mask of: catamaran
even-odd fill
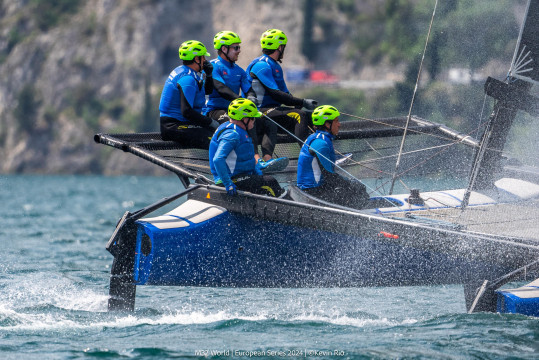
[[[109,310],[134,310],[137,285],[239,287],[343,287],[463,284],[467,311],[517,312],[539,317],[539,279],[519,289],[499,289],[509,281],[539,277],[539,169],[520,164],[503,153],[509,129],[518,111],[537,117],[539,100],[529,92],[539,80],[539,1],[529,1],[508,77],[504,82],[488,77],[484,87],[486,95],[495,99],[494,109],[484,126],[484,135],[479,139],[413,115],[379,119],[359,119],[343,122],[335,143],[336,152],[348,155],[338,167],[346,174],[362,179],[375,179],[370,184],[371,198],[368,206],[361,209],[348,208],[314,198],[289,182],[286,197],[274,198],[239,191],[239,196],[229,197],[223,187],[213,185],[210,175],[207,151],[185,147],[170,141],[163,141],[159,133],[96,134],[94,141],[130,153],[175,173],[184,187],[182,191],[135,212],[125,212],[105,247],[114,257],[110,281]],[[422,191],[412,187],[407,192],[392,194],[403,178],[440,178],[445,175],[469,180],[459,188]],[[290,159],[287,168],[275,174],[285,184],[295,177],[299,145],[289,134],[281,133],[275,152]],[[162,215],[149,217],[151,213],[180,198],[185,199],[178,207]],[[388,160],[397,158],[397,166]]]

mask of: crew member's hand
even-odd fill
[[[251,101],[256,105],[257,105],[257,98],[253,96],[248,96],[247,99]]]
[[[235,184],[233,182],[232,184],[226,187],[227,193],[229,196],[233,196],[237,195],[237,189]]]
[[[307,109],[308,110],[313,110],[317,107],[318,103],[316,100],[310,99],[304,99],[303,102],[303,107]]]
[[[258,175],[263,175],[262,169],[261,167],[261,163],[262,159],[259,159],[255,165],[255,174]]]
[[[219,122],[214,119],[212,119],[212,121],[209,125],[209,127],[211,131],[215,131],[220,125]]]
[[[212,76],[213,68],[213,66],[210,61],[206,60],[205,60],[203,64],[203,69],[206,74],[206,76]]]

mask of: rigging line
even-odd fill
[[[408,169],[398,174],[401,176],[414,169],[414,168],[423,164],[444,151],[448,150],[452,146],[458,144],[458,142],[454,142],[456,143],[445,144],[422,149],[414,150],[408,152],[402,153],[405,155],[416,153],[418,152],[430,150],[438,148],[442,148],[440,151],[434,154],[423,161]],[[356,164],[369,168],[363,164],[366,162],[372,162],[394,157],[398,155],[390,155],[384,157],[366,160],[361,162],[357,162]],[[375,192],[380,192],[379,189],[384,187],[391,180],[388,180],[375,188]],[[377,171],[383,174],[392,174],[386,171],[373,169],[373,171]],[[410,188],[403,183],[403,184],[408,190]]]
[[[456,143],[441,145],[435,147],[445,147],[426,159],[422,161],[402,172],[398,174],[399,177],[407,173],[417,167],[425,163],[436,156],[437,156],[443,152],[447,151],[450,147],[455,145],[459,143],[458,142],[454,142]],[[389,180],[385,182],[380,186],[378,187],[375,189],[377,190],[382,186],[383,186],[391,181]],[[416,150],[412,152],[422,151],[423,150]],[[391,155],[394,156],[396,155]]]
[[[480,115],[478,122],[478,127],[477,125],[476,131],[475,138],[478,138],[479,134],[479,128],[480,130],[482,123],[483,125],[483,115],[486,104],[486,101],[488,96],[486,92],[485,93],[483,103]]]
[[[386,123],[378,120],[365,118],[341,112],[342,115],[344,115],[372,122],[378,124],[397,129],[401,129],[403,130],[406,128],[400,126]],[[425,132],[418,130],[412,129],[408,129],[408,132],[410,132],[422,135],[429,136],[440,139],[445,140],[454,141],[455,139],[453,138],[441,135],[433,134],[429,132]]]
[[[462,139],[454,139],[442,137],[441,136],[438,138],[451,141],[451,143],[439,145],[421,149],[413,150],[408,152],[404,152],[403,155],[407,155],[415,152],[426,151],[438,148],[442,148],[450,146],[456,145],[462,142]],[[364,165],[366,163],[372,162],[394,157],[398,155],[390,155],[386,156],[360,161],[362,162],[354,162],[358,165]],[[489,122],[487,121],[485,122],[481,122],[478,127],[469,131],[469,133],[465,134],[464,138],[469,137],[471,133],[476,132],[478,133],[480,128],[485,126]],[[495,152],[505,153],[509,155],[513,155],[509,152],[495,149],[489,147],[486,149]],[[400,173],[402,175],[414,168],[408,170]],[[439,154],[437,153],[427,159],[428,160]],[[536,159],[532,156],[529,156],[530,159]],[[433,134],[422,133],[429,136]],[[375,148],[372,150],[376,152]],[[446,149],[442,149],[443,152]],[[417,165],[421,165],[423,162]],[[376,188],[379,189],[380,187]]]
[[[478,132],[480,127],[482,127],[485,123],[481,123],[477,129],[473,129],[461,139],[449,138],[432,134],[415,131],[421,134],[428,135],[439,138],[443,140],[450,141],[450,143],[446,144],[438,145],[426,148],[413,150],[412,151],[404,152],[403,155],[406,155],[422,151],[426,151],[438,148],[455,145],[461,143],[465,138],[469,137],[471,133],[475,131]],[[365,163],[377,161],[384,159],[391,158],[397,156],[397,154],[393,155],[383,156],[376,158],[360,161],[362,162],[355,161],[355,164],[364,166]],[[366,139],[364,139],[369,147],[375,152],[382,156]],[[378,123],[399,128],[402,128],[400,127],[388,124],[382,122],[378,122]],[[355,115],[346,114],[345,115],[353,116]],[[414,131],[413,129],[408,131]],[[359,116],[355,116],[359,118]],[[375,122],[375,120],[371,120]],[[390,173],[384,172],[388,174]],[[437,154],[433,155],[436,156]]]
[[[481,146],[479,150],[476,154],[470,175],[469,183],[463,198],[461,206],[461,210],[464,211],[468,204],[470,196],[479,172],[478,168],[479,169],[485,153],[486,153],[486,146]],[[500,109],[501,108],[497,108],[495,116],[490,117],[487,128],[486,128],[481,141],[481,145],[486,144],[490,137],[492,132],[492,123],[498,116]]]
[[[376,172],[382,174],[389,174],[389,173],[379,169],[365,165],[363,162],[353,160],[349,160],[351,161],[351,165],[348,166],[358,166],[363,167],[374,172]],[[340,154],[337,150],[336,152]]]
[[[377,154],[381,156],[383,156],[383,154],[377,149],[366,139],[364,139],[365,142],[370,149]]]
[[[407,185],[402,179],[399,179],[399,182],[409,191],[412,189],[408,186]]]
[[[393,158],[397,156],[396,154],[392,155],[383,156],[366,160],[358,161],[352,160],[352,164],[355,165],[364,167],[368,169],[382,174],[391,175],[392,173],[382,170],[367,166],[364,164],[382,160],[390,158]],[[445,144],[434,146],[427,148],[418,149],[409,151],[402,154],[407,155],[419,152],[431,150],[439,148],[443,148],[451,146],[458,144],[458,141],[453,143]],[[422,165],[422,164],[438,154],[439,152],[428,158],[425,161],[420,163],[415,166],[400,173],[400,175],[403,175],[417,166]],[[409,187],[405,185],[401,179],[400,181],[408,190]],[[376,152],[376,148],[372,150]],[[380,187],[376,188],[379,189]]]
[[[447,144],[435,147],[437,148],[441,148],[441,150],[437,152],[436,153],[411,167],[406,170],[399,173],[398,176],[401,176],[407,173],[417,167],[422,165],[427,162],[431,159],[446,151],[451,147],[457,144],[458,143],[454,143],[450,144]]]
[[[306,143],[302,140],[297,137],[297,136],[268,116],[264,114],[262,114],[264,117],[271,121],[283,130],[289,135],[291,136],[303,145]],[[323,155],[321,154],[316,150],[309,147],[311,149],[326,160],[334,165],[334,166],[350,176],[361,183],[361,181],[341,167],[341,166],[333,162],[329,159]]]
[[[364,164],[382,160],[396,157],[398,155],[396,154],[392,155],[382,156],[381,157],[369,159],[368,160],[356,161],[352,160],[353,164],[364,167],[370,170],[378,172],[384,174],[390,175],[393,173],[386,171],[370,167]],[[402,154],[407,155],[439,148],[443,148],[451,146],[458,144],[459,143],[450,143],[448,144],[439,145],[426,148],[418,149],[409,151]],[[416,167],[424,163],[423,161],[415,166],[399,174],[402,175]],[[433,157],[429,157],[426,161],[430,160]],[[437,153],[432,156],[435,156],[439,153]]]
[[[403,155],[407,155],[417,153],[419,152],[431,150],[439,148],[443,148],[459,144],[457,143],[451,143],[433,146],[432,147],[424,148],[413,150],[408,151],[403,153]],[[361,165],[365,163],[368,163],[377,161],[397,157],[397,153],[392,155],[382,156],[383,157],[369,159],[358,162],[358,165]]]
[[[420,166],[443,152],[447,151],[451,147],[460,143],[461,142],[457,140],[452,142],[452,143],[434,146],[429,148],[419,149],[403,153],[405,156],[412,153],[430,150],[438,148],[442,148],[441,150],[419,163],[406,170],[399,173],[399,177],[403,175],[417,167]],[[366,160],[365,159],[362,163],[382,160],[386,158],[391,158],[397,155],[389,155],[384,157]],[[375,190],[378,191],[385,186],[385,184],[389,183],[389,179],[388,181],[382,183],[381,185],[377,186]],[[501,150],[497,150],[488,148],[488,150],[502,152]],[[475,129],[471,131],[472,133]],[[483,126],[484,124],[480,125]],[[388,172],[383,172],[386,173]]]
[[[384,155],[377,149],[366,139],[364,139],[364,141],[367,145],[373,152],[377,154],[381,157]],[[361,166],[365,167],[369,169],[374,170],[364,164],[358,161],[353,161],[356,163]],[[376,170],[374,171],[378,171],[380,173],[386,174],[388,173],[382,170]]]
[[[382,173],[387,173],[381,170],[368,167],[368,166],[364,165],[364,162],[370,162],[375,161],[375,160],[384,158],[385,156],[372,145],[367,139],[363,139],[367,146],[373,152],[379,155],[381,157],[379,158],[371,159],[363,161],[358,161],[351,159],[352,163],[355,165],[357,165],[365,167],[368,169]],[[343,155],[341,152],[336,150],[337,154]],[[384,147],[384,149],[389,149],[393,147],[391,147]],[[361,152],[366,152],[366,150],[362,150]]]
[[[389,192],[390,196],[392,193],[393,189],[400,163],[401,155],[404,145],[411,116],[411,114],[416,95],[419,82],[422,71],[423,64],[432,27],[437,6],[438,0],[436,0],[432,15],[424,48],[416,81],[413,94],[408,113],[407,118],[406,124],[403,135],[398,156],[397,159],[391,185]]]
[[[382,170],[371,167],[368,166],[363,164],[362,162],[354,160],[355,159],[350,159],[352,164],[353,165],[357,165],[368,169],[375,172],[381,173],[388,174],[388,173]],[[372,151],[382,156],[382,154],[375,149],[366,139],[364,139],[367,144],[367,145],[371,150]],[[342,156],[344,156],[344,154],[340,151],[336,149],[335,150],[336,153]]]
[[[418,149],[402,153],[405,155],[412,154],[418,152],[432,150],[432,149],[449,147],[455,145],[456,145],[462,142],[462,139],[453,139],[451,138],[439,137],[443,139],[451,142],[447,144],[438,145],[426,148]],[[390,155],[372,159],[364,160],[360,162],[355,162],[359,165],[363,165],[366,163],[377,161],[397,156],[396,154],[394,155]],[[447,149],[443,149],[439,152],[434,154],[422,162],[411,168],[401,173],[401,175],[420,165],[436,156],[441,152]],[[473,129],[463,137],[463,139],[469,136],[469,134],[473,133],[474,131],[478,131],[480,127],[484,126],[487,122],[481,123],[478,129]],[[376,148],[372,150],[376,152]],[[367,142],[368,146],[370,144]],[[492,151],[497,151],[493,149]]]
[[[450,141],[450,143],[448,144],[437,145],[435,146],[404,152],[403,155],[411,154],[411,153],[430,150],[437,148],[453,145],[461,143],[464,139],[469,137],[471,133],[475,131],[477,132],[480,129],[472,129],[469,133],[462,137],[462,139],[457,139],[439,136],[433,134],[425,133],[418,131],[415,132],[425,135],[430,135],[446,141]],[[370,162],[376,161],[397,156],[397,154],[393,155],[389,155],[371,159],[360,161],[362,162],[354,162],[358,165],[361,165],[365,163]],[[383,155],[375,148],[365,139],[364,139],[368,146],[374,152],[380,155]],[[398,128],[402,128],[400,127],[380,122],[382,124]],[[388,149],[392,147],[384,147],[384,149]],[[480,124],[479,128],[484,125],[485,124]],[[412,129],[408,131],[413,131]],[[339,154],[343,154],[339,152]]]
[[[380,187],[381,187],[384,193],[385,193],[384,183],[383,185],[382,183],[382,185],[377,187],[378,190]],[[375,185],[380,181],[381,181],[382,178],[377,178],[375,184]]]
[[[360,180],[356,177],[341,167],[340,165],[336,164],[313,148],[309,146],[309,148],[325,159],[346,174],[357,181],[364,185],[367,189],[372,190],[372,192],[376,192],[376,190],[372,189],[369,185],[365,184]],[[266,114],[262,113],[263,116],[275,124],[283,130],[289,135],[296,139],[299,142],[303,145],[306,143],[302,140],[297,137],[297,136],[268,116]],[[389,202],[392,206],[396,206],[392,202],[384,198],[387,202]],[[384,195],[380,193],[379,193],[382,197]]]

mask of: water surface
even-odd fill
[[[134,211],[182,189],[176,177],[31,176],[1,176],[0,181],[0,242],[5,250],[0,253],[0,359],[72,359],[117,358],[155,359],[176,358],[302,358],[382,359],[405,358],[445,359],[492,358],[536,359],[539,348],[539,323],[537,319],[520,315],[480,314],[466,315],[462,286],[330,289],[254,289],[171,287],[138,287],[135,313],[107,313],[107,301],[111,256],[104,248],[118,220],[126,210]]]

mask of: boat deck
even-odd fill
[[[488,234],[504,237],[516,237],[539,243],[539,200],[530,200],[525,202],[498,204],[495,206],[481,206],[469,207],[463,211],[459,208],[442,208],[427,210],[414,211],[413,214],[409,213],[401,213],[388,214],[388,216],[395,217],[404,217],[419,220],[454,224],[461,227],[467,231]]]

